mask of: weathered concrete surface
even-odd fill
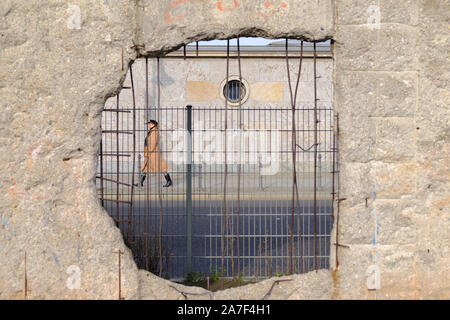
[[[173,8],[173,1],[72,1],[19,1],[5,0],[0,3],[0,40],[1,60],[0,93],[1,97],[0,136],[0,223],[0,298],[7,299],[24,297],[25,251],[27,255],[27,297],[32,299],[53,298],[118,298],[118,256],[113,252],[120,250],[125,252],[121,260],[121,294],[125,299],[139,298],[138,271],[119,231],[97,202],[94,185],[95,167],[100,135],[100,113],[105,100],[118,90],[130,60],[136,58],[136,49],[133,45],[145,44],[149,51],[165,51],[194,39],[231,36],[240,30],[273,36],[294,35],[315,38],[331,37],[333,30],[332,1],[320,0],[313,6],[307,1],[273,1],[273,8],[268,8],[260,1],[248,1],[231,11],[230,1],[183,1],[185,8]],[[194,6],[202,19],[176,19],[167,23],[166,11],[175,16],[180,9],[187,16],[194,14]],[[299,21],[300,12],[292,13],[291,6],[313,15],[310,20]],[[76,289],[76,281],[67,286],[67,282],[76,279],[76,270],[80,270],[80,288]],[[260,15],[255,24],[249,19],[241,19],[243,14],[247,17],[253,14]]]
[[[96,155],[100,139],[100,114],[104,101],[118,90],[128,64],[138,54],[164,52],[194,40],[240,35],[292,36],[318,40],[332,37],[336,39],[335,80],[335,106],[340,115],[341,179],[340,206],[342,233],[339,241],[350,248],[339,247],[339,268],[331,273],[323,271],[310,281],[308,275],[296,277],[295,283],[299,288],[290,298],[450,298],[449,248],[450,213],[449,189],[449,83],[448,54],[450,2],[434,0],[400,1],[396,0],[370,1],[357,0],[273,1],[232,1],[143,1],[73,1],[80,9],[80,23],[78,27],[75,8],[65,1],[21,1],[3,0],[0,4],[0,219],[0,299],[24,298],[24,254],[27,253],[28,298],[37,299],[66,298],[118,298],[118,264],[116,250],[124,250],[121,262],[122,294],[126,299],[157,298],[169,289],[167,282],[143,280],[123,243],[120,233],[96,199],[94,184]],[[382,287],[376,291],[368,291],[367,282],[372,276],[369,266],[378,266]],[[70,289],[66,283],[76,275],[66,272],[72,264],[80,269],[81,288]],[[250,289],[245,287],[217,294],[240,299]],[[379,28],[367,24],[378,10],[370,5],[378,5],[381,21]],[[271,298],[287,298],[289,291],[276,288]],[[255,284],[255,294],[263,295],[269,284]],[[313,295],[306,294],[302,286],[312,286]]]
[[[450,109],[448,105],[450,72],[448,67],[449,17],[450,5],[448,1],[421,0],[417,1],[382,1],[336,0],[335,93],[335,109],[340,115],[340,198],[346,199],[340,202],[340,242],[350,248],[339,247],[338,256],[339,267],[334,269],[334,298],[401,299],[433,298],[448,299],[450,295],[449,251],[450,209],[449,157],[450,135],[449,129]],[[379,270],[380,290],[369,291],[367,282],[375,279],[375,270]],[[332,264],[336,266],[334,254]]]
[[[0,261],[0,298],[24,298],[24,255],[26,250],[27,259],[28,297],[33,299],[54,298],[116,298],[118,294],[118,258],[114,251],[119,250],[125,251],[122,261],[122,295],[127,298],[138,298],[136,289],[138,284],[137,269],[119,231],[115,228],[111,219],[104,213],[96,199],[93,182],[99,139],[100,114],[105,98],[116,90],[124,74],[122,70],[122,51],[125,65],[135,54],[131,47],[135,32],[135,9],[128,0],[114,1],[114,5],[106,5],[101,1],[75,1],[80,9],[81,19],[80,30],[76,25],[76,11],[68,11],[70,1],[14,1],[6,0],[0,2],[0,97],[1,110],[0,121]],[[81,273],[81,285],[79,290],[68,290],[66,282],[78,266]],[[70,265],[77,267],[67,272]]]
[[[188,287],[165,280],[143,270],[139,270],[140,282],[140,289],[139,294],[141,299],[150,300],[158,299],[169,300],[232,300],[272,300],[270,299],[285,300],[322,299],[331,299],[332,278],[329,270],[322,270],[301,275],[296,275],[272,278],[253,284],[246,285],[238,288],[233,288],[215,292],[211,292],[202,288],[196,287]]]
[[[238,0],[204,1],[198,0],[168,1],[140,0],[138,5],[137,16],[139,27],[137,37],[139,45],[143,48],[142,52],[153,53],[170,51],[184,44],[201,39],[225,39],[233,35],[250,36],[260,36],[270,38],[292,37],[316,40],[331,38],[334,31],[334,1],[328,0],[274,0],[270,1],[254,0]],[[165,35],[155,37],[154,35]]]

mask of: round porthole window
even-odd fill
[[[239,104],[243,104],[247,101],[249,94],[249,87],[247,82],[243,79],[240,80],[238,76],[232,76],[224,80],[221,85],[220,94],[222,98],[227,100],[229,105],[234,106],[239,106]]]

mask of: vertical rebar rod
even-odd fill
[[[129,240],[131,229],[131,224],[133,212],[133,203],[134,187],[135,175],[136,143],[136,106],[135,91],[133,78],[132,67],[131,63],[129,68],[130,72],[130,75],[132,95],[133,109],[133,127],[132,131],[133,141],[133,145],[132,158],[133,156],[132,165],[131,188],[129,209],[128,222],[127,240]]]
[[[119,97],[120,93],[117,94],[116,103],[116,196],[115,200],[119,200],[119,188],[120,174],[119,169],[120,171],[119,164],[120,155],[119,148]],[[116,201],[116,223],[118,227],[119,225],[120,218],[119,213],[119,201]]]
[[[121,294],[121,256],[123,253],[120,249],[117,251],[118,257],[118,300],[122,300],[124,299]]]
[[[331,191],[332,199],[331,208],[332,224],[334,224],[335,217],[334,216],[334,211],[335,191],[335,178],[336,170],[335,166],[336,158],[336,136],[334,131],[333,129],[332,135],[333,139],[332,150],[332,193]]]
[[[103,133],[100,142],[100,181],[101,199],[101,204],[103,208],[104,206],[104,184],[103,167]]]
[[[187,245],[187,273],[192,272],[192,106],[187,104],[186,109],[187,114],[186,121],[187,134],[186,143],[186,207],[186,215],[187,223],[186,221]]]
[[[317,113],[317,65],[317,61],[316,41],[313,45],[314,47],[314,205],[313,203],[314,209],[314,262],[315,270],[318,270],[317,245],[317,153],[318,149],[317,140],[317,135],[318,131],[317,128],[318,124]]]
[[[336,246],[335,250],[336,270],[339,266],[338,252],[339,244],[339,224],[340,206],[340,202],[339,173],[337,177],[338,178],[337,195],[337,202],[336,223]],[[337,112],[336,117],[336,137],[335,137],[337,144],[335,149],[337,153],[337,151],[339,147],[339,115]],[[341,171],[340,170],[339,166],[339,161],[338,163],[337,168],[337,172]],[[339,160],[339,154],[337,154],[337,156],[338,162]]]
[[[159,176],[157,180],[158,182],[158,188],[159,210],[160,215],[159,228],[159,275],[161,278],[162,274],[162,240],[163,218],[162,198],[161,189],[161,182]],[[157,113],[158,131],[157,129],[158,137],[157,144],[160,148],[160,134],[161,130],[160,129],[161,105],[160,88],[161,90],[160,77],[160,59],[161,58],[157,57],[157,89],[158,87],[157,94]],[[158,172],[161,172],[161,161],[158,161]]]
[[[147,182],[146,194],[145,221],[145,258],[146,270],[149,270],[149,218],[150,213],[149,184],[149,176]],[[150,119],[147,119],[149,112],[149,102],[148,91],[149,87],[148,70],[148,57],[145,58],[146,63],[145,68],[145,79],[146,83],[145,96],[145,109],[146,107],[145,113],[147,116],[145,120],[145,126],[147,126],[146,122]],[[147,128],[145,127],[144,131],[146,132]],[[141,184],[141,181],[137,182]],[[145,164],[146,159],[144,159]],[[144,172],[140,174],[145,174]]]
[[[225,108],[224,131],[224,177],[223,194],[222,217],[222,239],[221,243],[222,251],[222,257],[221,262],[222,266],[221,275],[221,282],[222,290],[224,287],[224,267],[225,245],[225,229],[226,223],[227,205],[226,201],[227,181],[228,170],[227,155],[227,130],[228,124],[227,120],[228,114],[227,115],[228,107],[228,101],[229,87],[228,83],[229,77],[229,56],[230,42],[227,38],[227,47],[226,70],[226,82],[225,89],[226,87]]]
[[[27,257],[26,252],[25,250],[24,257],[24,299],[27,300],[28,298],[28,286],[27,269]]]
[[[238,35],[237,40],[238,61],[239,77],[239,100],[238,123],[239,130],[238,139],[238,152],[239,156],[238,163],[237,200],[236,225],[236,231],[237,253],[237,262],[238,278],[239,286],[241,283],[240,256],[240,208],[241,204],[240,200],[241,184],[241,142],[241,135],[243,134],[242,115],[242,73],[240,51],[240,40]]]
[[[291,133],[292,137],[291,146],[293,166],[292,198],[291,203],[290,235],[289,250],[288,271],[291,275],[293,271],[293,257],[294,235],[294,226],[296,203],[295,198],[297,194],[297,203],[298,201],[297,171],[296,168],[296,150],[297,146],[296,129],[296,118],[295,114],[296,108],[296,102],[299,84],[301,75],[303,52],[303,40],[301,43],[301,50],[299,66],[296,85],[294,94],[292,88],[289,65],[289,54],[288,39],[286,39],[285,49],[286,53],[287,72],[291,103],[292,123]],[[299,231],[300,237],[301,235],[301,231]]]

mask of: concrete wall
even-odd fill
[[[3,0],[0,5],[1,58],[0,95],[1,112],[0,119],[0,298],[24,298],[24,257],[27,253],[28,298],[118,298],[118,263],[116,250],[124,251],[121,262],[121,295],[127,299],[150,298],[184,298],[164,281],[137,269],[119,231],[97,202],[94,184],[95,167],[100,136],[101,110],[106,99],[117,92],[129,62],[140,54],[167,52],[191,41],[235,36],[302,37],[308,40],[335,39],[335,107],[340,117],[340,207],[339,242],[348,246],[338,248],[339,269],[291,277],[293,281],[282,283],[274,289],[271,298],[450,298],[449,261],[449,137],[448,48],[448,20],[450,9],[448,1],[426,0],[409,1],[319,0],[273,0],[267,8],[262,1],[128,1],[21,1]],[[216,294],[215,298],[262,298],[270,287],[272,279],[255,286],[229,290]],[[372,281],[378,269],[382,288],[371,292]],[[81,280],[77,289],[77,273]]]
[[[445,88],[450,74],[448,68],[436,68],[448,62],[448,48],[444,44],[450,37],[444,29],[448,27],[449,1],[336,1],[335,92],[335,110],[340,115],[340,199],[340,219],[339,242],[351,248],[339,248],[338,258],[339,268],[334,274],[335,285],[334,298],[450,298],[449,251],[450,204],[449,191],[449,156],[449,91]],[[373,284],[375,271],[379,269],[381,290],[367,291],[366,279]]]

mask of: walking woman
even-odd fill
[[[168,172],[169,168],[168,164],[163,158],[160,151],[159,146],[159,131],[158,122],[154,120],[151,120],[147,123],[148,129],[147,135],[145,139],[144,150],[144,156],[145,160],[141,168],[140,185],[143,188],[144,181],[148,173],[157,173],[162,172],[166,180],[166,184],[163,185],[163,187],[167,187],[172,186],[172,181],[170,176]]]

